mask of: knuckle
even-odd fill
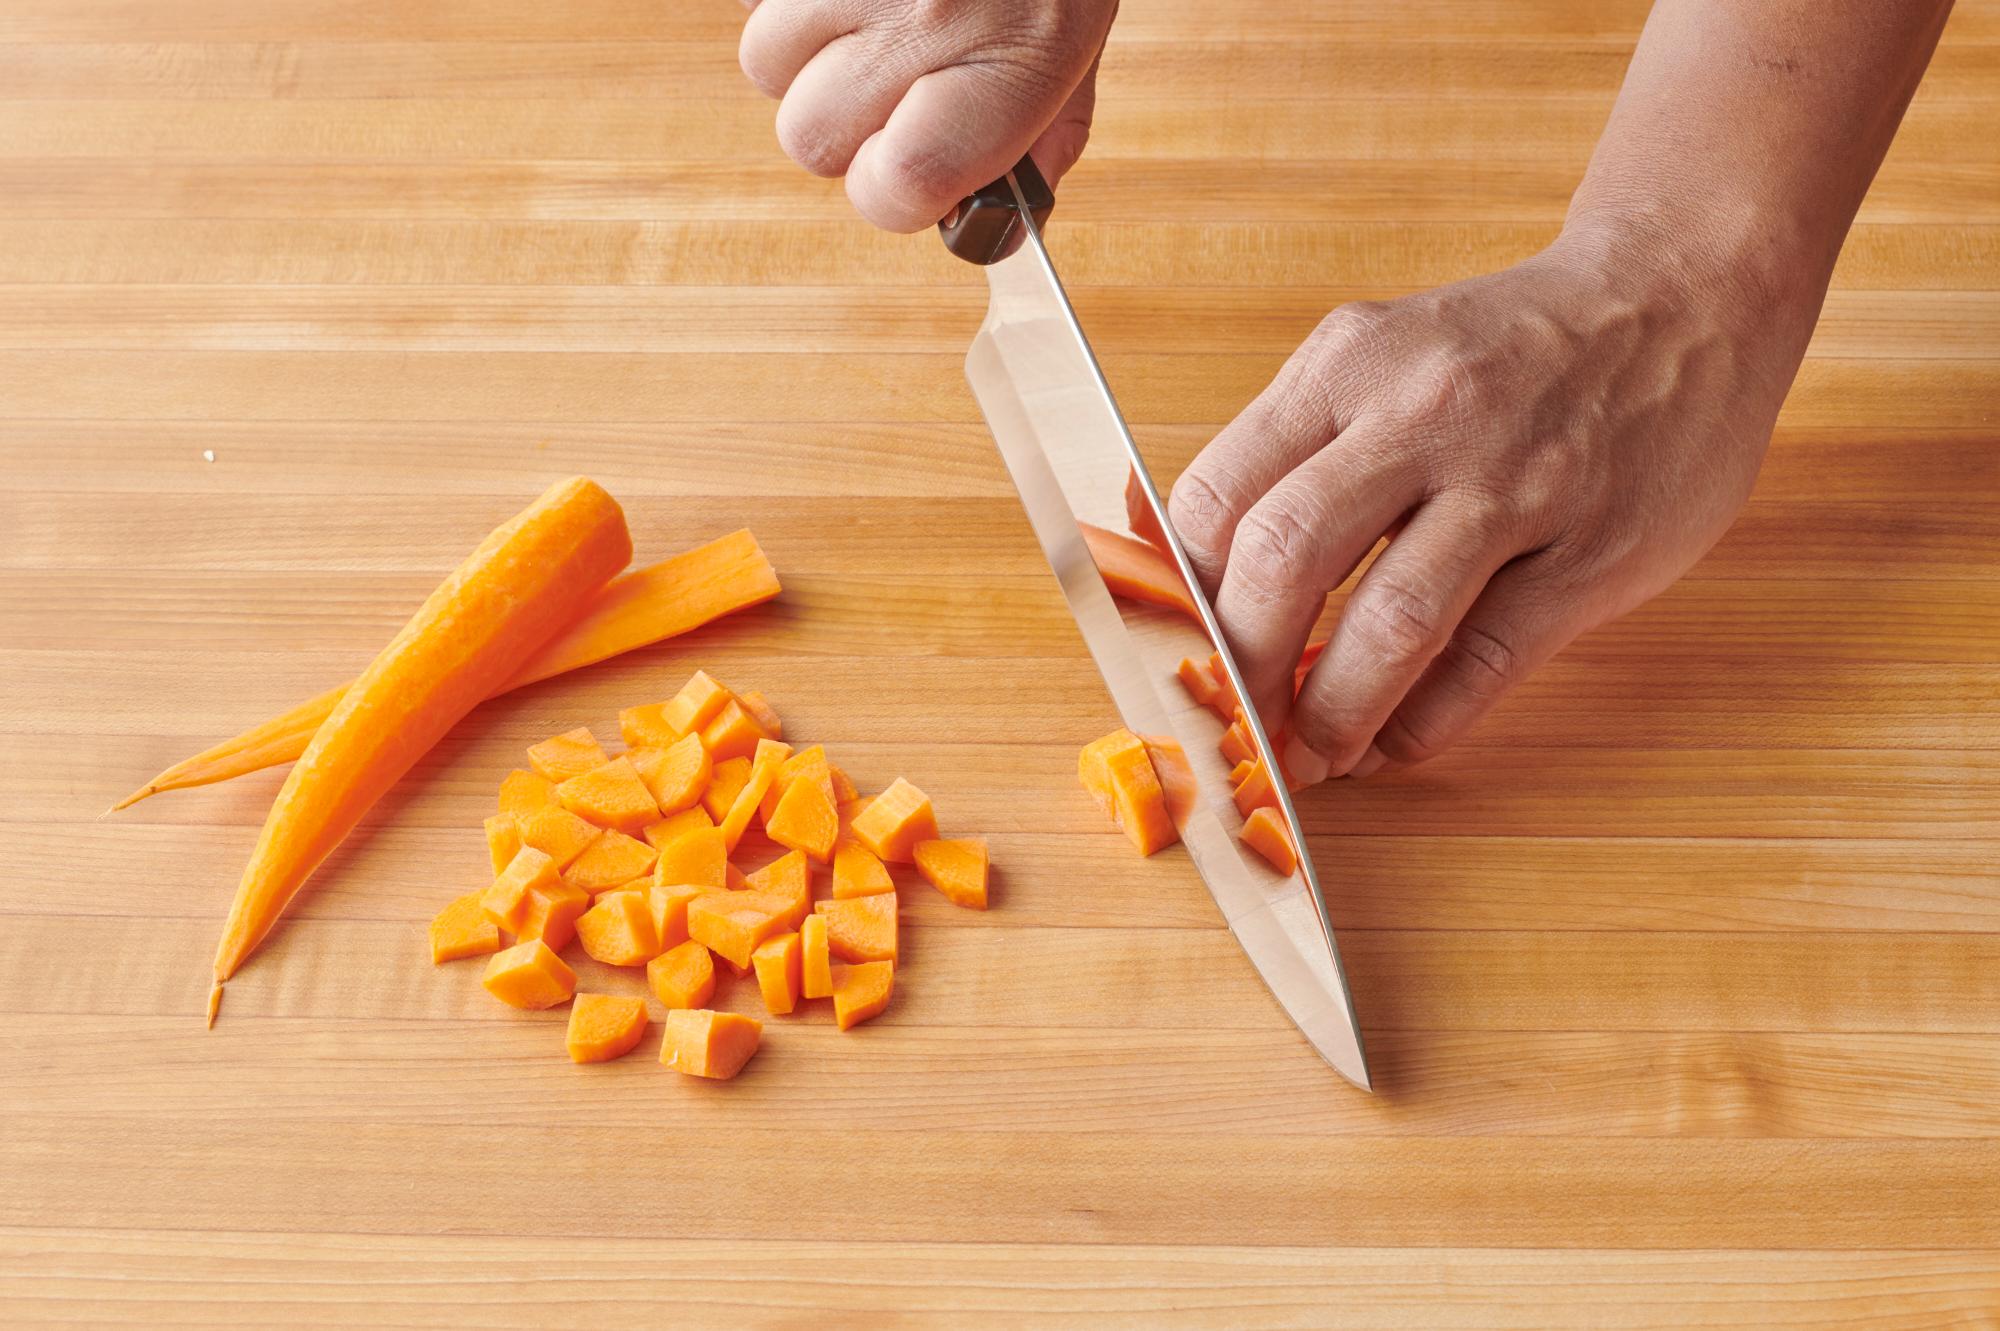
[[[879,183],[897,209],[913,216],[941,217],[964,194],[959,177],[962,173],[955,160],[940,146],[906,146],[896,149],[882,165]]]
[[[1453,635],[1439,656],[1436,669],[1460,692],[1477,701],[1490,703],[1518,681],[1524,672],[1524,661],[1520,652],[1491,630],[1465,623]]]
[[[1342,708],[1324,694],[1299,699],[1290,723],[1291,734],[1312,751],[1331,760],[1349,759],[1358,754],[1370,739],[1365,721],[1358,715]]]
[[[1403,580],[1382,580],[1357,592],[1348,607],[1354,633],[1372,653],[1392,660],[1430,660],[1445,644],[1449,629],[1444,610],[1437,598]]]
[[[1372,741],[1389,761],[1403,765],[1413,765],[1427,761],[1442,752],[1450,742],[1450,737],[1438,723],[1436,717],[1420,709],[1404,709],[1393,714]]]
[[[781,148],[792,161],[813,175],[825,178],[837,178],[845,173],[853,156],[834,134],[824,119],[796,106],[792,99],[787,99],[780,107],[776,121],[776,131]]]
[[[1200,472],[1191,470],[1183,473],[1173,487],[1168,501],[1169,515],[1179,535],[1190,550],[1211,557],[1217,556],[1229,546],[1232,517],[1230,505],[1213,482]]]
[[[1290,505],[1280,502],[1259,503],[1239,524],[1231,549],[1231,566],[1242,563],[1242,571],[1255,584],[1272,587],[1291,581],[1314,562],[1321,540],[1313,525]]]
[[[1374,301],[1353,301],[1337,307],[1322,320],[1308,340],[1324,350],[1337,351],[1349,350],[1364,344],[1380,333],[1387,315],[1387,304]]]

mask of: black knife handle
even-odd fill
[[[937,226],[948,251],[976,265],[988,265],[1011,255],[1023,240],[1013,188],[1004,177],[985,186],[961,202]],[[1053,208],[1052,191],[1029,156],[1024,156],[1011,171],[1038,229],[1044,226]]]

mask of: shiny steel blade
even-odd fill
[[[1279,1003],[1325,1060],[1353,1083],[1370,1089],[1363,1046],[1323,897],[1289,792],[1277,781],[1278,804],[1299,852],[1299,870],[1282,879],[1235,836],[1241,823],[1217,744],[1223,730],[1209,711],[1190,700],[1174,679],[1178,661],[1218,650],[1237,697],[1245,696],[1242,679],[1164,511],[1164,506],[1054,271],[1020,184],[1009,175],[1026,241],[1010,256],[987,266],[991,307],[967,358],[967,375],[1037,534],[1126,727],[1137,734],[1178,740],[1194,770],[1199,798],[1180,829],[1183,843],[1242,947]],[[1128,527],[1124,495],[1128,472],[1137,474],[1206,625],[1206,636],[1182,615],[1116,601],[1108,591],[1078,528],[1079,521],[1121,533]],[[1249,727],[1267,771],[1280,771],[1263,726],[1253,715]]]

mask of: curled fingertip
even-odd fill
[[[1351,778],[1365,778],[1374,774],[1383,768],[1388,762],[1387,756],[1372,743],[1362,756],[1346,774]]]
[[[1296,737],[1290,737],[1280,760],[1286,773],[1294,782],[1306,785],[1318,784],[1326,779],[1330,770],[1330,762]]]

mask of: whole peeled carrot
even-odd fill
[[[662,562],[622,574],[591,594],[578,615],[495,690],[496,695],[692,630],[716,618],[774,598],[781,590],[775,571],[751,532],[742,529]],[[113,807],[113,813],[158,793],[215,783],[297,759],[352,683],[327,691],[164,770]]]
[[[578,605],[628,563],[632,549],[622,511],[612,497],[592,481],[578,477],[555,486],[516,518],[496,530],[438,588],[361,676],[349,687],[311,740],[277,796],[238,889],[215,958],[208,1020],[213,1021],[223,985],[263,940],[304,882],[368,811],[463,715],[491,694],[577,613]]]

